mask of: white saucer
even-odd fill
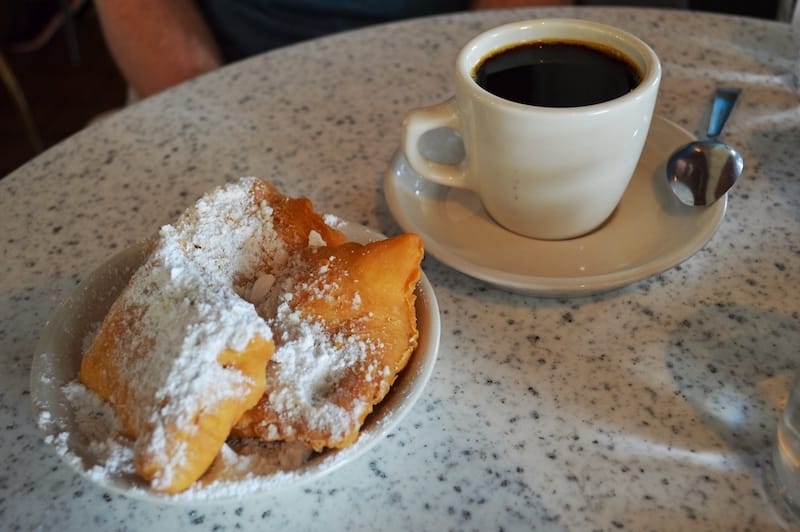
[[[87,277],[57,309],[43,331],[35,348],[31,373],[31,392],[36,423],[45,435],[45,441],[55,448],[59,455],[78,472],[104,488],[137,498],[162,503],[193,503],[201,501],[239,500],[274,492],[319,478],[354,460],[373,447],[400,423],[420,397],[432,373],[437,356],[440,334],[440,320],[437,300],[428,280],[423,273],[416,289],[416,307],[419,335],[416,351],[387,394],[367,418],[355,443],[343,449],[327,451],[317,455],[295,470],[262,476],[236,468],[224,472],[226,480],[174,495],[155,493],[134,474],[122,472],[113,474],[103,473],[101,465],[108,457],[102,447],[93,445],[94,440],[108,438],[107,434],[96,434],[96,428],[84,426],[76,416],[67,397],[65,385],[76,380],[87,336],[95,332],[110,306],[147,254],[145,244],[139,244],[116,254]],[[384,238],[378,232],[354,223],[344,222],[338,228],[354,241],[364,242]]]
[[[395,155],[385,177],[384,192],[390,211],[404,231],[418,233],[423,239],[427,253],[447,265],[468,275],[510,291],[542,296],[581,296],[607,291],[653,276],[682,262],[703,247],[716,231],[724,215],[727,197],[708,207],[686,207],[673,196],[665,176],[665,162],[672,151],[680,145],[695,139],[690,133],[664,118],[654,117],[644,150],[634,175],[618,207],[604,225],[588,235],[564,241],[546,241],[527,238],[500,227],[487,214],[476,195],[469,191],[444,187],[423,179],[410,168],[401,152]],[[453,143],[444,142],[426,147],[428,153],[441,151],[441,158],[453,160]]]

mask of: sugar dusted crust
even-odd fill
[[[264,384],[263,368],[275,349],[271,330],[250,303],[241,298],[242,283],[264,267],[264,261],[285,260],[285,247],[272,230],[272,208],[260,198],[262,185],[253,179],[219,189],[201,199],[173,224],[162,228],[149,256],[111,308],[97,336],[82,359],[79,379],[112,405],[126,434],[135,441],[134,459],[137,470],[156,491],[179,492],[193,483],[209,467],[236,420],[260,398]]]
[[[261,314],[268,317],[276,338],[276,353],[267,366],[266,391],[255,407],[247,412],[234,427],[234,434],[259,438],[266,441],[302,441],[315,450],[344,447],[354,442],[366,417],[385,396],[400,371],[405,367],[417,341],[414,289],[419,279],[423,251],[420,239],[415,235],[408,234],[363,245],[354,242],[332,247],[325,246],[308,251],[299,265],[283,274],[276,282],[276,288],[259,308]]]
[[[341,447],[353,442],[372,407],[383,399],[417,344],[414,288],[420,276],[421,240],[413,234],[365,245],[347,242],[346,236],[334,227],[335,218],[317,215],[308,199],[286,198],[268,183],[254,178],[246,178],[208,193],[171,224],[162,228],[148,258],[113,305],[83,358],[79,380],[111,406],[125,435],[132,439],[135,468],[155,492],[176,493],[194,485],[201,476],[206,483],[220,475],[220,461],[229,463],[235,448],[248,450],[284,445],[297,457],[305,456],[302,450]]]

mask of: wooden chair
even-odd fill
[[[44,148],[39,131],[24,93],[19,84],[2,50],[0,50],[0,77],[14,104],[22,121],[27,136],[33,148],[38,155]]]

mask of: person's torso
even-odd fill
[[[469,3],[462,0],[197,0],[202,12],[219,42],[226,60],[235,60],[278,47],[336,32],[384,22],[466,9]]]

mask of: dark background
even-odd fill
[[[93,6],[88,2],[72,18],[74,25],[74,41],[68,41],[63,25],[41,48],[25,53],[16,53],[10,50],[13,41],[28,38],[27,34],[38,30],[26,28],[24,17],[12,17],[12,3],[25,0],[0,0],[0,14],[3,54],[27,100],[45,148],[49,147],[83,128],[91,119],[103,112],[123,105],[126,97],[126,85],[108,53]],[[36,155],[7,87],[0,82],[0,179]],[[77,44],[77,56],[70,53],[70,42]]]
[[[0,0],[0,47],[28,102],[44,148],[50,147],[83,128],[89,121],[110,110],[123,106],[126,98],[126,86],[114,64],[105,45],[97,16],[91,3],[83,0]],[[0,84],[0,179],[37,154],[25,131],[22,120],[5,85]],[[578,0],[578,4],[609,5],[647,5],[659,7],[686,7],[699,10],[725,12],[774,19],[777,11],[777,0]],[[23,53],[12,51],[15,43],[27,41],[41,32],[43,24],[53,19],[54,11],[70,3],[76,10],[71,18],[72,26],[60,25],[50,38],[35,49]]]

